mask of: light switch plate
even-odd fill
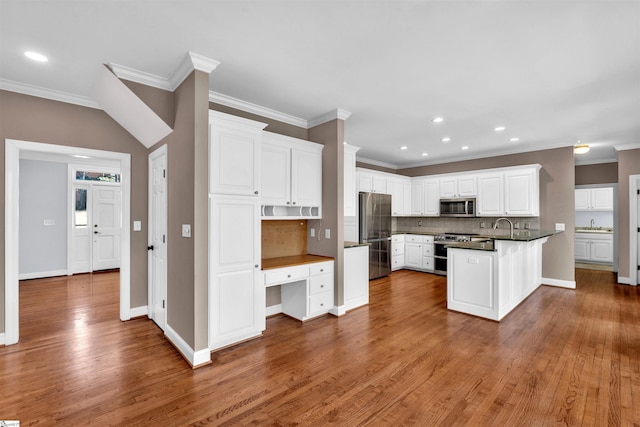
[[[565,224],[563,223],[556,223],[555,226],[555,230],[558,231],[565,231]]]
[[[182,237],[185,237],[190,238],[191,236],[191,228],[190,224],[182,224]]]
[[[55,220],[53,219],[44,219],[43,224],[45,226],[51,226],[55,224]]]
[[[133,231],[141,231],[141,221],[134,221],[133,224]]]
[[[326,239],[330,239],[331,237],[330,229],[325,229],[325,237]]]

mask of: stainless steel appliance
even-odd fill
[[[457,199],[440,199],[440,217],[476,217],[476,198],[459,198]]]
[[[447,246],[451,246],[460,243],[471,242],[476,234],[450,233],[443,234],[434,236],[434,274],[447,275]]]
[[[369,278],[372,279],[388,275],[391,271],[391,196],[384,194],[359,192],[359,229],[360,243],[369,243]]]

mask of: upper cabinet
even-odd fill
[[[449,198],[472,197],[477,195],[477,179],[476,175],[468,175],[455,175],[443,177],[439,181],[439,192],[440,198]]]
[[[414,178],[412,181],[412,208],[411,213],[415,216],[439,216],[439,180],[432,178]]]
[[[501,169],[478,174],[477,216],[539,216],[539,165],[529,165],[527,166]]]
[[[344,216],[349,217],[356,216],[357,208],[356,209],[357,199],[356,170],[356,154],[359,148],[348,144],[344,144]]]
[[[613,211],[613,187],[607,187],[605,188],[600,188],[578,189],[575,190],[575,210],[580,211]]]
[[[209,111],[210,142],[209,157],[209,193],[218,194],[253,196],[258,197],[260,190],[260,146],[262,131],[266,126],[266,124],[214,111]]]
[[[387,190],[386,181],[387,181],[386,176],[373,171],[369,171],[357,170],[357,186],[359,192],[369,192],[389,194]]]
[[[263,219],[287,218],[321,218],[322,190],[322,145],[269,132],[263,132],[262,141],[261,184],[261,199]]]
[[[387,191],[392,197],[392,216],[402,216],[411,215],[411,200],[412,196],[411,192],[411,179],[404,177],[399,177],[397,178],[387,178],[386,185]]]

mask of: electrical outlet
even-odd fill
[[[190,224],[182,224],[182,237],[185,237],[190,238],[191,236],[191,228]]]
[[[486,228],[486,223],[484,222],[480,222],[480,228]]]
[[[331,237],[330,233],[330,229],[325,229],[325,239],[330,239]]]
[[[530,223],[524,223],[524,229],[529,229],[530,227]]]
[[[55,224],[55,220],[53,219],[44,219],[43,224],[45,226],[53,226]]]
[[[565,224],[563,223],[556,223],[555,226],[555,230],[558,231],[565,231]]]
[[[315,237],[315,228],[310,228],[310,237],[313,237],[311,238]]]
[[[517,222],[515,222],[514,225],[514,229],[518,229],[520,228],[520,224]]]
[[[136,221],[133,222],[133,231],[141,231],[141,221],[136,220]]]

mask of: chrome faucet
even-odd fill
[[[594,228],[595,222],[594,218],[593,220],[592,218],[590,221],[590,228]]]
[[[507,218],[503,217],[501,217],[496,220],[494,224],[493,230],[496,230],[498,226],[499,221],[503,220],[507,221],[510,225],[510,238],[513,239],[514,235],[514,229],[512,221]]]

